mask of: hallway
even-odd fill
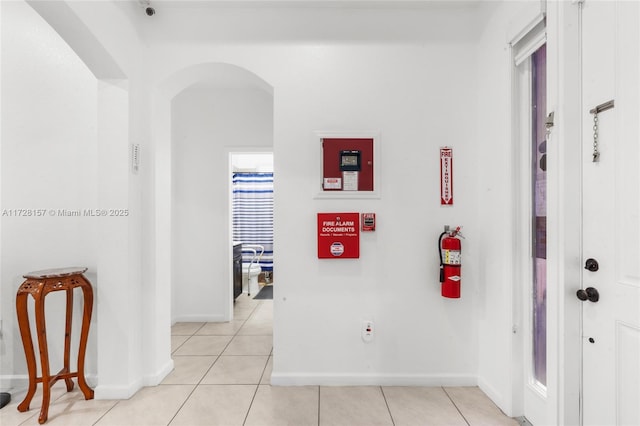
[[[47,425],[95,425],[99,426],[192,425],[270,425],[276,426],[331,425],[439,425],[517,425],[516,421],[505,416],[478,388],[402,387],[335,387],[315,386],[293,387],[270,387],[269,382],[272,363],[272,328],[273,302],[269,300],[256,301],[243,294],[237,300],[234,310],[235,320],[229,323],[178,323],[172,327],[172,349],[175,369],[160,386],[144,388],[130,399],[121,401],[99,400],[85,401],[76,389],[70,394],[64,393],[64,383],[60,382],[54,387]],[[16,408],[22,395],[14,395],[12,403],[0,411],[0,422],[3,426],[36,425],[40,398],[39,390],[30,411],[20,414]]]

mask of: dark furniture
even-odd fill
[[[242,292],[242,244],[234,244],[233,249],[233,299],[235,300]]]

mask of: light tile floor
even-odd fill
[[[47,425],[145,426],[166,425],[176,426],[219,425],[305,426],[443,425],[518,425],[515,420],[507,417],[476,387],[390,387],[382,386],[326,387],[322,386],[278,387],[269,385],[272,362],[272,335],[273,303],[269,300],[256,301],[243,294],[237,300],[234,311],[235,319],[229,323],[178,323],[172,327],[172,350],[175,368],[159,386],[144,388],[128,400],[117,401],[99,400],[85,401],[78,390],[66,394],[63,381],[54,386]],[[23,395],[15,395],[11,404],[0,410],[0,424],[4,426],[37,425],[40,396],[39,392],[34,398],[31,411],[19,413],[16,408]]]

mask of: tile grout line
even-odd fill
[[[24,425],[25,424],[35,416],[38,415],[35,411],[32,415],[24,419],[24,421],[21,421],[19,424],[18,422],[18,426]]]
[[[218,355],[215,355],[215,359],[210,366],[197,383],[187,383],[182,385],[193,385],[193,387],[183,402],[173,415],[167,424],[170,425],[192,395],[201,384],[203,379],[213,366],[220,358],[231,342],[235,337],[239,335],[240,330],[246,325],[251,316],[258,312],[261,303],[257,303],[250,312],[247,318],[243,319],[236,319],[242,321],[241,325]],[[202,355],[175,355],[175,352],[187,342],[191,337],[200,336],[198,333],[210,322],[204,321],[201,325],[190,334],[181,334],[171,335],[171,337],[176,336],[182,336],[186,337],[185,341],[178,345],[175,349],[171,351],[170,356],[175,357],[204,356]],[[95,421],[91,422],[91,425],[97,425],[116,407],[120,405],[121,400],[112,400],[113,405],[101,414]],[[268,355],[260,379],[262,379],[270,358],[273,352],[273,347]],[[37,415],[35,409],[32,415],[24,419],[19,425],[25,424]],[[56,398],[52,396],[51,402],[54,403],[65,396],[68,392],[60,395]],[[256,386],[256,392],[254,392],[254,398],[260,384],[259,382]],[[162,382],[157,385],[162,387]],[[218,334],[210,334],[215,337]],[[142,386],[141,390],[148,386]],[[206,333],[204,336],[210,335]]]
[[[115,404],[110,408],[103,413],[94,423],[92,423],[93,426],[97,425],[107,414],[117,406],[120,402],[119,400],[116,400]]]
[[[214,361],[200,379],[196,385],[196,388],[201,385],[204,378],[215,364],[217,362],[233,340],[238,334],[242,328],[247,322],[248,320],[255,311],[258,305],[256,305],[246,319],[244,319],[242,324],[235,333],[234,333],[229,341],[216,357]]]
[[[187,336],[187,337],[179,346],[175,348],[176,349],[171,351],[170,355],[173,356],[174,352],[176,351],[186,343],[192,336]],[[173,337],[173,336],[174,335],[170,336]]]
[[[207,323],[206,321],[204,322],[203,322],[201,326],[191,334],[189,335],[175,335],[178,336],[187,336],[187,339],[183,342],[174,350],[172,350],[170,354],[171,356],[175,354],[173,353],[178,350],[181,347],[192,337],[196,336],[197,332],[204,327]],[[174,336],[173,334],[169,337],[173,337]]]
[[[175,419],[178,414],[182,409],[186,403],[190,398],[198,387],[203,378],[208,372],[218,359],[220,355],[218,355],[215,360],[203,375],[200,379],[198,383],[194,385],[191,391],[180,405],[176,411],[167,424],[169,426]],[[192,334],[189,338],[196,336],[197,331],[199,331],[206,323],[206,322]]]
[[[259,382],[256,386],[254,393],[244,418],[243,422],[243,426],[245,425],[247,420],[256,396],[260,385]]]
[[[240,330],[246,323],[248,319],[254,312],[257,307],[257,304],[245,320],[244,318],[242,325],[238,329],[232,336],[232,337],[229,341],[216,357],[214,361],[200,379],[195,385],[192,390],[180,406],[167,424],[168,426],[174,421],[176,417],[183,408],[186,403],[201,384],[203,379],[209,372],[213,366],[220,358],[231,342],[238,334]],[[202,329],[207,322],[204,322],[202,326],[195,331],[189,338],[196,336],[196,333],[201,329]]]
[[[393,426],[395,426],[395,422],[388,403],[386,396],[384,392],[383,386],[380,386],[380,389],[384,400]]]
[[[245,425],[247,420],[256,396],[260,386],[260,383],[265,372],[269,361],[270,355],[268,355],[262,372],[258,380],[255,391],[248,408],[247,412],[243,421],[243,426]],[[246,323],[256,311],[261,304],[262,303],[258,303],[245,322]],[[240,332],[240,328],[236,334]],[[270,352],[271,354],[273,347]]]
[[[452,403],[463,419],[468,426],[470,426],[470,424],[455,402],[446,390],[444,386],[441,386],[442,389]]]
[[[320,426],[321,406],[321,390],[322,386],[318,386],[318,426]]]

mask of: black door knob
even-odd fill
[[[598,261],[592,258],[588,258],[590,259],[587,259],[585,265],[585,269],[590,270],[588,271],[594,272],[598,270],[599,268],[599,266]]]
[[[599,293],[596,288],[591,287],[589,287],[585,289],[580,289],[576,292],[576,296],[582,301],[584,301],[589,300],[589,301],[594,303],[599,301]]]
[[[586,291],[582,289],[579,289],[576,293],[577,298],[582,301],[586,301],[588,298]]]

